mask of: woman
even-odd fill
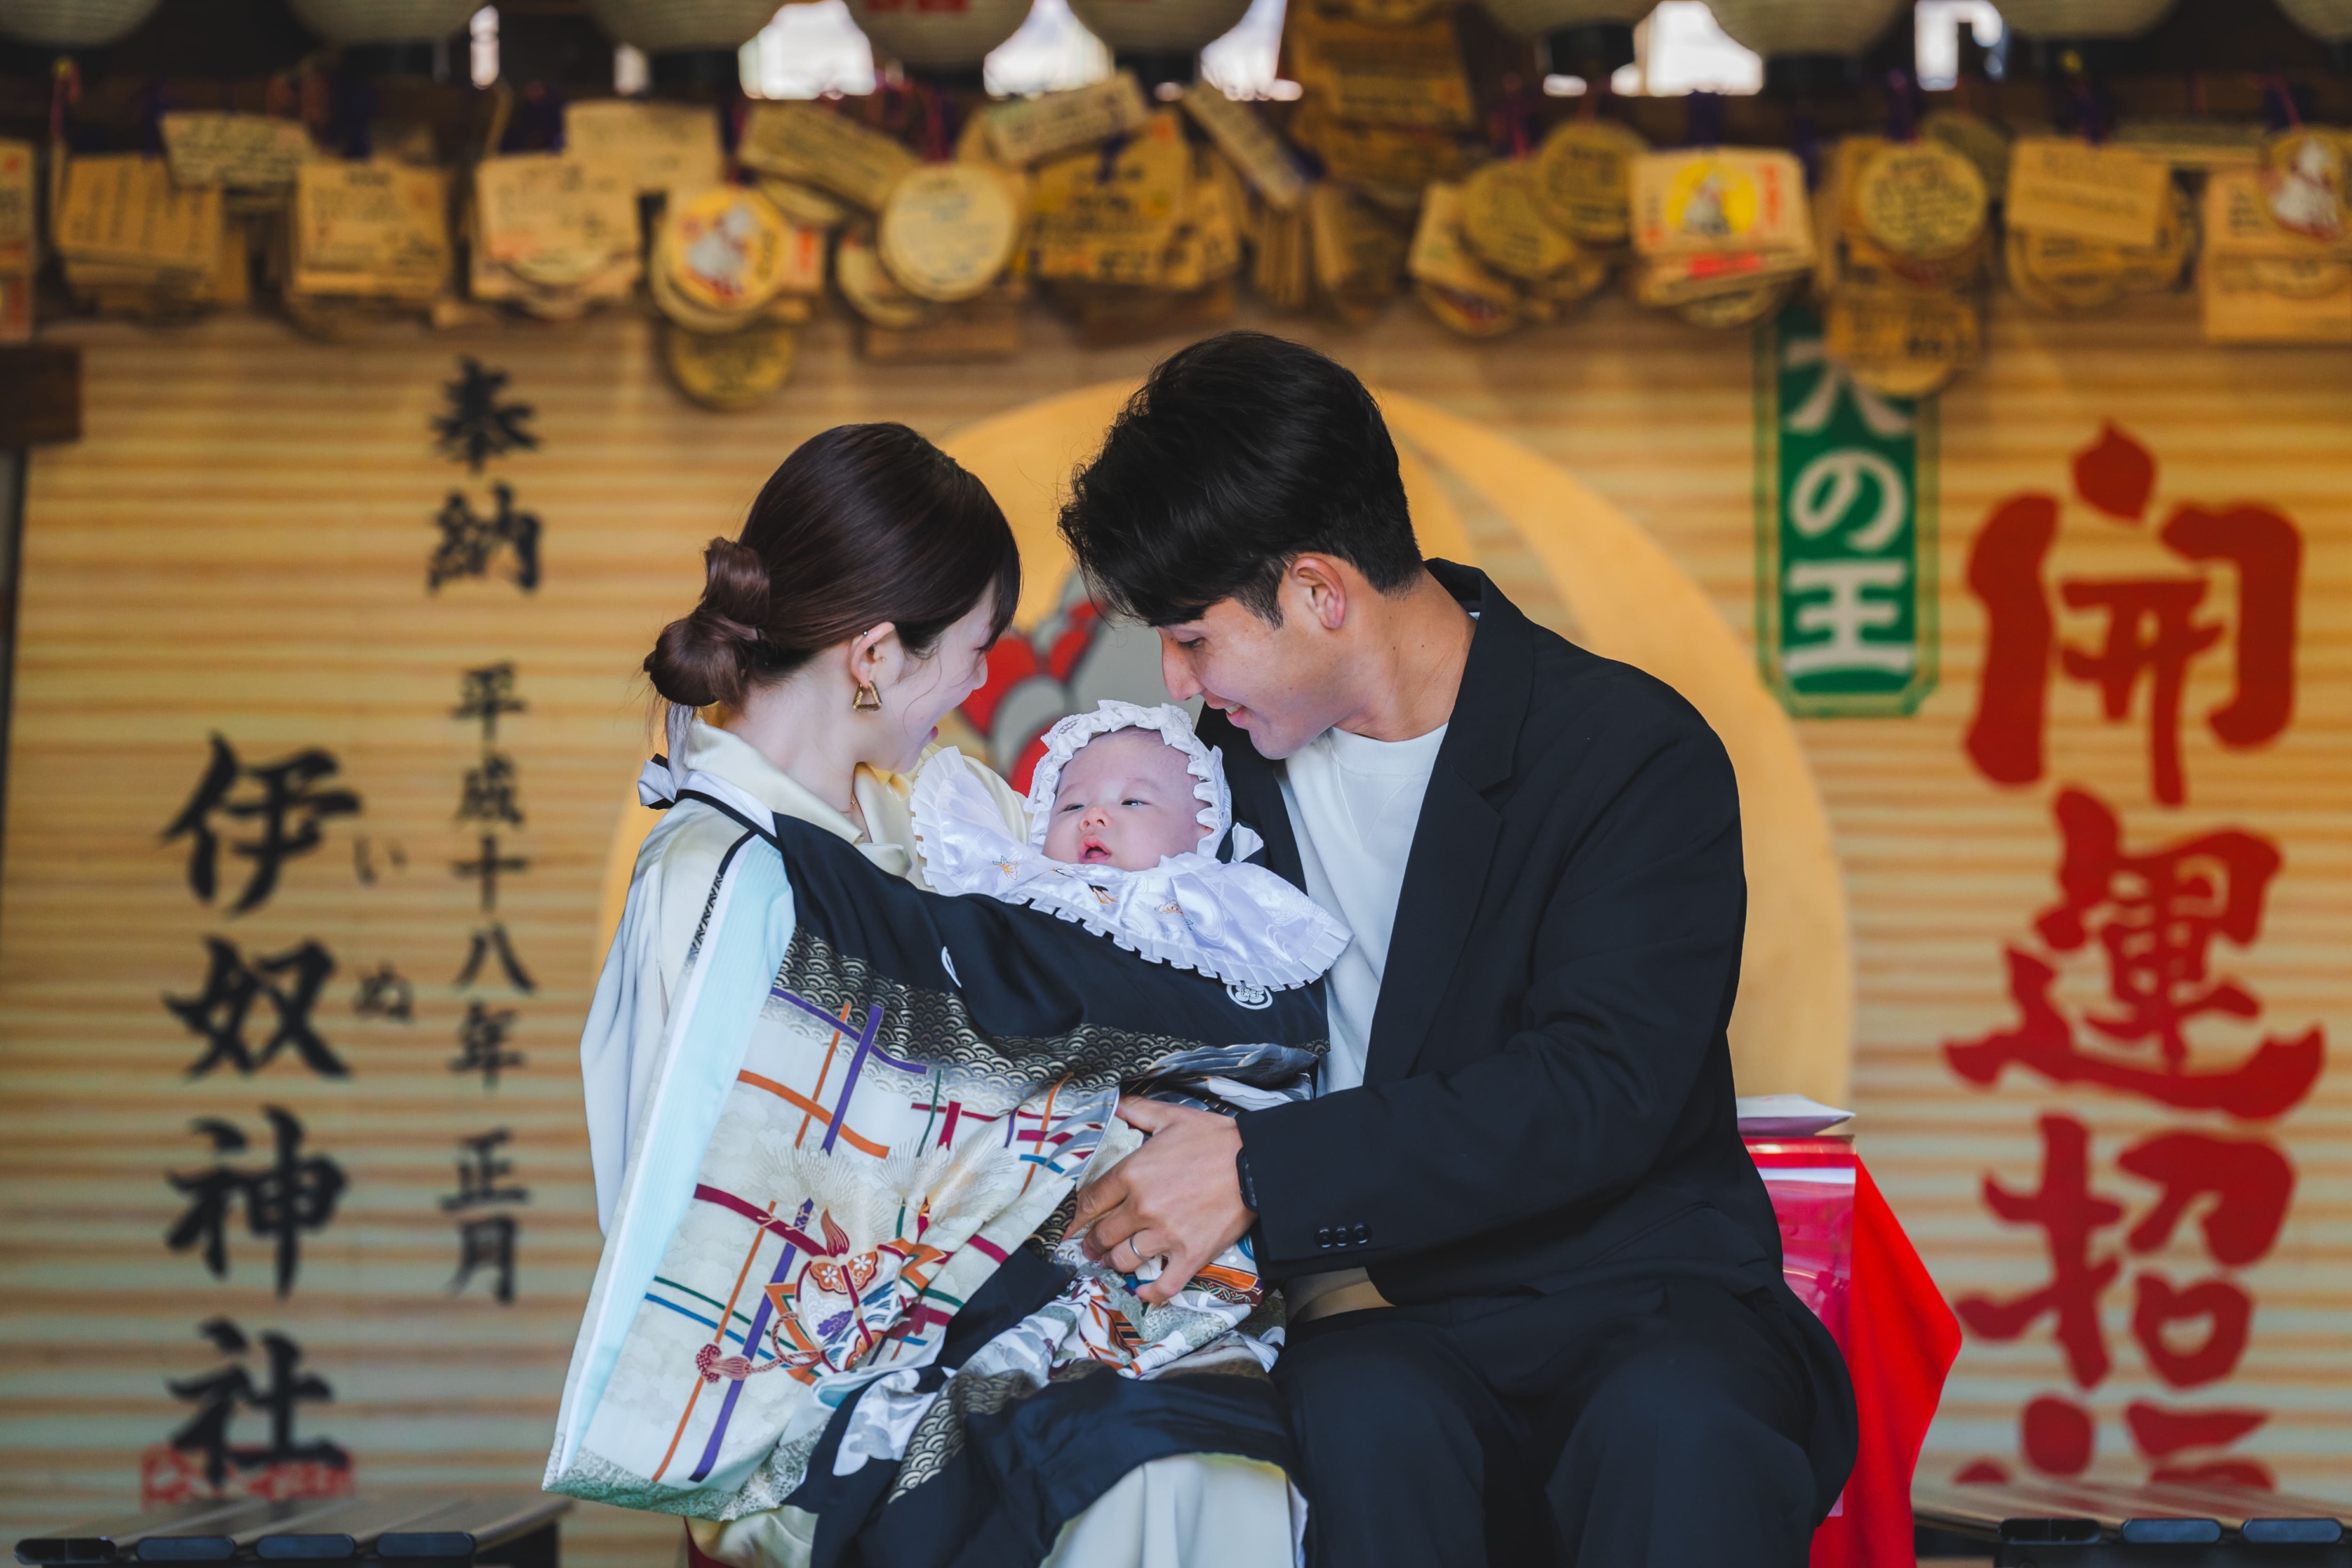
[[[671,708],[667,761],[647,771],[647,802],[675,801],[639,852],[625,913],[583,1037],[583,1067],[601,1226],[610,1231],[668,1039],[671,1000],[710,916],[705,902],[721,860],[765,812],[813,825],[854,846],[880,870],[922,886],[907,800],[938,723],[982,683],[989,647],[1009,623],[1020,592],[1017,548],[1002,513],[980,482],[916,433],[896,424],[835,427],[797,448],[761,489],[739,541],[711,542],[701,604],[663,630],[645,668]],[[1275,1567],[1293,1561],[1290,1487],[1278,1467],[1224,1456],[1157,1458],[1133,1470],[1064,1528],[1048,1563],[1097,1568]],[[698,1552],[740,1568],[805,1562],[815,1535],[814,1516],[789,1505],[726,1522],[688,1521]],[[1027,837],[1019,796],[989,773],[984,776],[1013,838]]]

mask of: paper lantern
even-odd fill
[[[971,0],[960,10],[924,10],[906,0],[847,0],[852,18],[872,43],[877,53],[917,72],[979,72],[986,56],[1016,32],[1026,18],[1032,0]]]
[[[2352,40],[2352,0],[2278,0],[2279,6],[2298,27],[2325,42],[2341,44]]]
[[[2152,28],[2172,6],[2174,0],[1996,0],[2004,25],[2024,37],[2038,39],[2091,40],[2126,39],[2137,37]]]
[[[699,50],[734,50],[754,37],[774,19],[779,6],[775,0],[588,0],[588,10],[605,32],[616,40],[651,54]]]
[[[1911,7],[1905,0],[1708,0],[1709,7],[1721,29],[1733,40],[1768,59],[1804,57],[1856,57],[1867,51],[1884,34],[1898,11],[1907,14]]]
[[[1237,25],[1248,9],[1249,0],[1070,0],[1070,9],[1084,26],[1118,56],[1192,56]]]
[[[480,5],[480,0],[289,0],[291,8],[302,25],[330,42],[343,45],[411,44],[435,41],[464,29]]]
[[[86,48],[109,45],[131,32],[154,10],[159,0],[0,0],[0,35],[25,43],[54,48]]]

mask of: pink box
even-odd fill
[[[1846,1351],[1853,1274],[1856,1159],[1850,1136],[1816,1136],[1801,1138],[1749,1138],[1743,1141],[1765,1181],[1779,1223],[1784,1253],[1784,1275],[1794,1292],[1827,1325],[1842,1352]]]

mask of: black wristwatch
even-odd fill
[[[1236,1151],[1235,1170],[1241,1196],[1245,1207],[1255,1214],[1259,1207],[1246,1148]]]

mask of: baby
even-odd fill
[[[1049,910],[1106,936],[1147,958],[1222,978],[1237,1001],[1255,992],[1308,984],[1326,971],[1350,940],[1347,928],[1276,873],[1243,862],[1262,846],[1253,830],[1234,823],[1221,754],[1201,742],[1182,708],[1110,701],[1057,722],[1046,734],[1027,801],[1031,830],[1025,844],[1006,836],[1000,815],[960,754],[942,751],[923,768],[910,802],[926,878],[940,892],[985,894]]]
[[[1245,1009],[1269,1006],[1269,991],[1307,984],[1326,972],[1351,939],[1347,928],[1276,873],[1243,862],[1262,846],[1256,833],[1234,822],[1221,753],[1201,742],[1182,708],[1113,701],[1061,721],[1047,732],[1026,803],[1031,830],[1025,843],[1009,837],[994,804],[961,754],[943,750],[923,766],[910,802],[926,879],[940,892],[983,894],[1047,910],[1111,939],[1147,960],[1188,968],[1223,981],[1230,999]],[[1064,1237],[1053,1254],[1074,1276],[1061,1298],[1023,1324],[1055,1365],[1082,1354],[1141,1376],[1182,1356],[1248,1355],[1270,1366],[1276,1341],[1242,1329],[1260,1305],[1263,1289],[1245,1241],[1220,1254],[1164,1307],[1146,1309],[1134,1294],[1162,1263],[1151,1258],[1131,1277],[1087,1258],[1076,1236]],[[1311,1089],[1306,1063],[1282,1087],[1183,1073],[1129,1091],[1231,1113],[1301,1098]],[[1143,1133],[1114,1119],[1079,1183],[1082,1188],[1144,1142]]]

